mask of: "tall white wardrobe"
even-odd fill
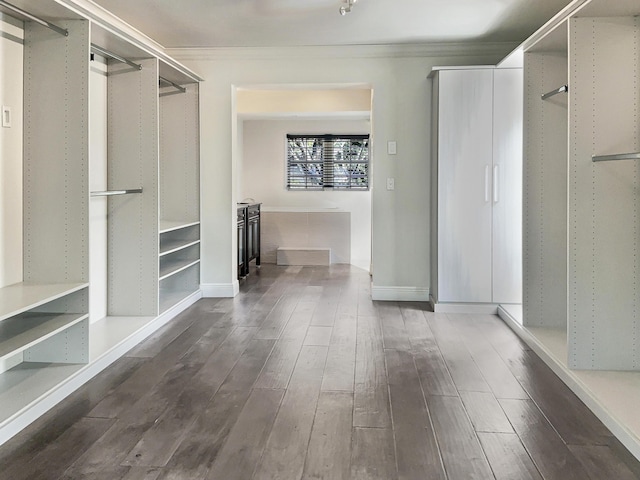
[[[0,355],[0,439],[2,443],[200,297],[199,252],[199,205],[198,76],[150,46],[136,40],[129,32],[79,8],[68,8],[52,0],[33,1],[17,0],[0,7],[0,102],[3,107],[3,126],[0,132]]]
[[[432,161],[431,262],[432,266],[431,297],[436,311],[464,312],[497,312],[497,304],[520,304],[522,296],[522,229],[522,68],[506,69],[487,67],[457,67],[438,69],[432,72]]]

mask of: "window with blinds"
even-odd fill
[[[369,135],[287,135],[287,190],[369,190],[369,185],[368,173],[369,169]]]

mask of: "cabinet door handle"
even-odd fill
[[[489,202],[490,198],[489,197],[489,186],[490,180],[489,165],[485,165],[485,203]]]
[[[494,165],[493,172],[493,202],[496,203],[499,201],[499,174],[498,165]]]

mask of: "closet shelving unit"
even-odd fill
[[[640,4],[634,0],[575,0],[566,9],[523,44],[525,81],[524,204],[524,309],[522,327],[509,317],[508,322],[599,417],[634,455],[640,459],[640,419],[636,413],[640,400],[640,295],[638,284],[640,273],[640,220],[638,215],[640,183],[640,89]]]
[[[80,9],[67,8],[55,0],[36,2],[13,0],[9,3],[29,13],[25,14],[0,2],[0,11],[23,23],[24,81],[23,174],[23,282],[0,287],[0,444],[12,436],[200,297],[200,253],[198,131],[198,85],[199,77],[126,31]],[[160,75],[185,90],[159,84]],[[162,95],[172,89],[180,94]]]
[[[160,137],[160,218],[159,241],[160,246],[159,259],[159,304],[160,312],[164,311],[199,289],[200,267],[199,133],[198,126],[199,108],[198,83],[160,61],[159,90]]]

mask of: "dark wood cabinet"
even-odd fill
[[[245,203],[239,203],[237,209],[238,260],[238,278],[243,278],[249,274],[249,270],[250,262],[254,260],[257,267],[260,267],[260,203],[249,204]]]

